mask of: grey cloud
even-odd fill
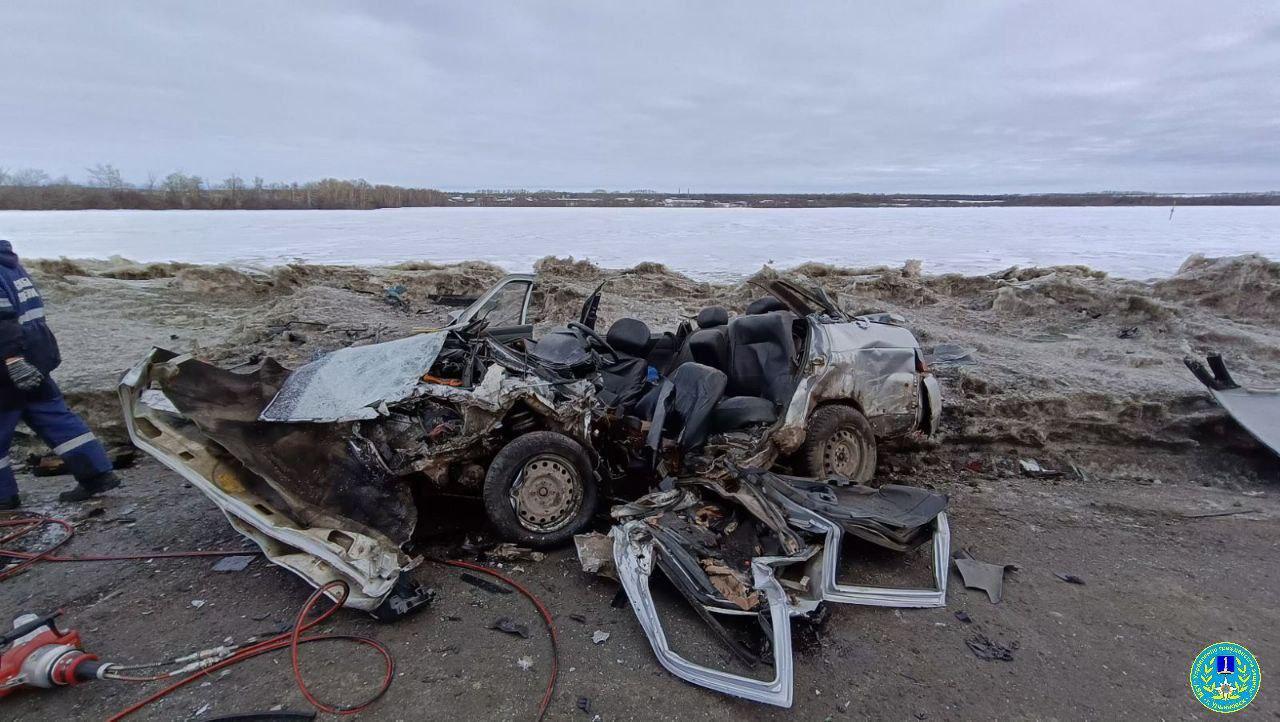
[[[537,3],[272,3],[6,2],[0,9],[0,167],[35,166],[81,178],[85,165],[111,161],[136,180],[178,168],[217,179],[234,172],[287,180],[334,176],[451,188],[496,187],[815,191],[1033,191],[1132,188],[1169,191],[1280,190],[1280,7],[1273,2],[1141,2],[937,2],[784,4],[761,2]]]

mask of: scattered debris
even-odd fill
[[[541,562],[545,557],[545,553],[537,551],[511,543],[502,543],[485,552],[485,556],[492,560],[499,561],[524,561]]]
[[[584,615],[578,614],[572,614],[568,615],[570,619],[581,624],[587,624],[587,619]]]
[[[121,470],[130,468],[135,465],[138,457],[138,453],[136,449],[130,446],[118,446],[109,450],[109,458],[112,464],[113,470]]]
[[[526,671],[530,670],[534,664],[533,659],[529,656],[523,656],[516,660],[517,666]]]
[[[617,572],[613,557],[613,542],[611,538],[598,532],[575,535],[574,541],[578,557],[583,571],[612,579],[617,581]]]
[[[1117,335],[1119,339],[1130,339],[1137,338],[1140,334],[1140,327],[1136,326],[1124,327],[1120,329]]]
[[[971,618],[965,610],[957,610],[954,614],[955,618],[959,621],[965,624],[969,624],[973,622]]]
[[[466,553],[477,557],[498,545],[496,542],[492,542],[479,539],[473,541],[470,536],[465,536],[461,546],[461,550]]]
[[[1018,568],[1014,565],[1009,564],[1001,565],[993,564],[976,560],[966,551],[957,552],[954,560],[965,587],[985,591],[992,603],[999,603],[1002,598],[1003,576],[1006,571],[1012,571]]]
[[[600,630],[596,630],[592,635],[592,642],[598,645],[603,643],[609,639],[611,633]]]
[[[591,714],[592,710],[591,700],[587,697],[579,697],[577,701],[577,708],[588,715]]]
[[[37,477],[43,477],[60,476],[70,473],[62,459],[58,456],[53,454],[31,454],[26,461],[31,473]]]
[[[1019,459],[1019,464],[1024,475],[1032,478],[1047,479],[1062,477],[1064,473],[1060,470],[1044,469],[1035,459]]]
[[[495,620],[488,628],[527,639],[530,635],[528,625],[504,617]]]
[[[1191,514],[1186,514],[1181,518],[1188,519],[1193,519],[1210,518],[1252,513],[1259,510],[1245,507],[1241,509],[1219,511]]]
[[[466,572],[459,574],[459,579],[463,582],[471,585],[492,594],[512,594],[513,590],[505,586],[500,585],[480,577]]]
[[[240,556],[231,556],[223,557],[216,562],[211,569],[216,572],[239,572],[245,570],[255,557],[251,555],[242,555]]]
[[[193,599],[190,603],[192,607],[199,609],[206,605],[206,600],[200,599]]]
[[[408,288],[402,284],[398,284],[387,287],[384,292],[384,299],[387,304],[396,308],[404,310],[409,310]]]
[[[1084,579],[1073,574],[1055,572],[1055,576],[1066,583],[1078,585],[1085,585],[1086,583]]]
[[[934,367],[967,365],[977,363],[971,358],[976,349],[949,343],[936,344],[931,355],[926,359],[929,366]]]
[[[973,654],[980,659],[991,661],[1014,661],[1013,651],[1017,648],[1016,643],[1008,647],[992,641],[985,634],[978,634],[966,640],[966,644]]]

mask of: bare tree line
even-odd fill
[[[164,209],[364,209],[446,205],[446,194],[434,189],[412,188],[370,183],[364,180],[343,180],[331,178],[305,183],[268,183],[258,176],[248,180],[234,174],[217,182],[176,170],[161,179],[151,176],[142,184],[127,183],[118,169],[109,164],[99,164],[86,169],[87,181],[76,182],[65,176],[55,179],[40,169],[27,168],[10,170],[0,166],[0,210]]]

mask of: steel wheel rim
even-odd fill
[[[859,435],[851,429],[845,427],[836,430],[823,446],[823,464],[825,472],[850,478],[856,478],[861,470],[866,456],[863,443]]]
[[[581,477],[573,463],[563,457],[553,454],[541,454],[530,459],[524,464],[511,487],[510,500],[518,521],[524,528],[537,533],[550,533],[566,527],[576,516],[581,508],[583,499],[583,486]]]

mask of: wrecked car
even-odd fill
[[[769,295],[732,320],[725,308],[710,307],[674,331],[655,333],[637,319],[618,319],[603,335],[594,329],[603,286],[588,298],[578,320],[534,339],[528,313],[535,278],[513,274],[450,318],[449,326],[392,341],[340,349],[290,371],[269,358],[251,369],[224,370],[187,355],[155,348],[122,379],[119,393],[133,442],[187,479],[221,508],[235,528],[258,544],[269,558],[317,586],[341,577],[353,588],[346,604],[392,618],[426,600],[404,574],[420,561],[405,551],[417,524],[418,502],[436,492],[461,490],[482,495],[487,516],[504,538],[542,548],[566,542],[590,523],[603,499],[636,497],[663,477],[712,469],[720,459],[742,467],[769,468],[782,458],[799,474],[850,483],[868,481],[874,473],[877,439],[935,430],[942,401],[912,332],[888,316],[848,316],[825,293],[779,280],[768,284]]]

